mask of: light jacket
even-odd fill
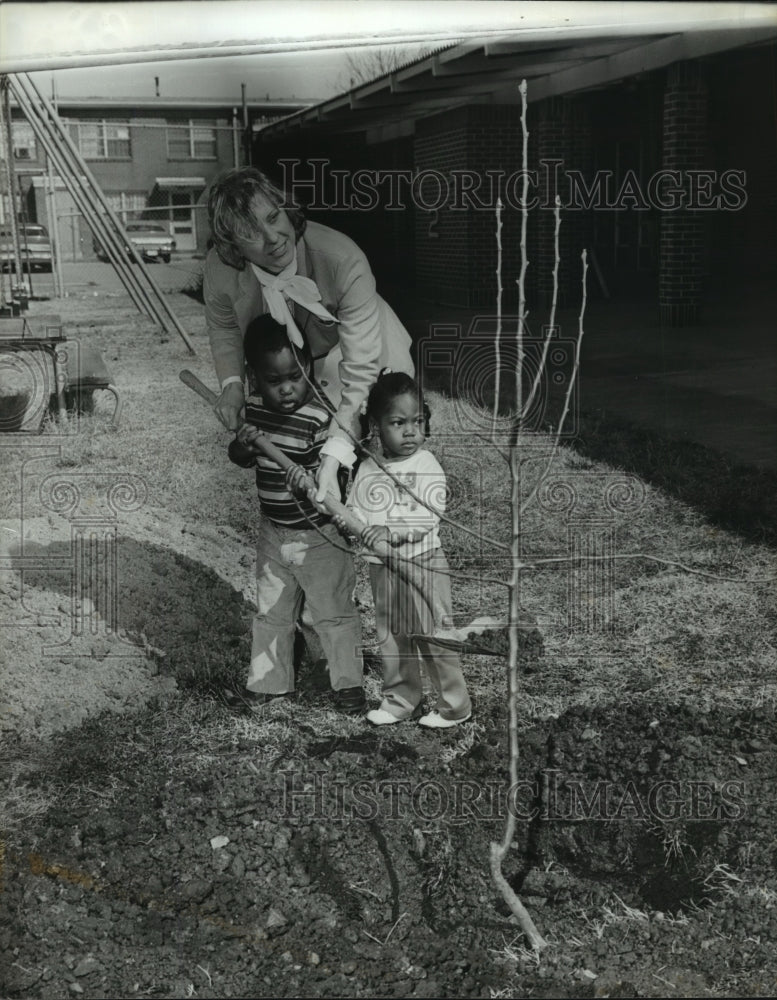
[[[322,320],[295,303],[289,303],[296,323],[308,341],[315,363],[314,374],[337,408],[329,436],[349,440],[340,423],[359,438],[359,409],[382,366],[414,375],[410,336],[391,308],[376,292],[375,280],[365,255],[351,239],[339,232],[316,222],[308,221],[303,235],[296,245],[299,274],[312,278],[318,286],[324,307],[340,322]],[[227,376],[244,376],[243,337],[248,324],[255,316],[268,311],[259,282],[249,267],[238,270],[224,263],[213,248],[207,256],[204,271],[204,294],[207,326],[216,373],[220,384]]]

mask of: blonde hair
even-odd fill
[[[303,212],[281,188],[274,184],[266,174],[254,167],[242,167],[229,170],[216,179],[208,194],[208,215],[213,243],[221,260],[228,265],[240,270],[245,267],[245,261],[235,241],[236,237],[251,238],[255,233],[256,220],[252,208],[252,201],[258,194],[277,207],[285,210],[292,224],[297,241],[302,236],[306,223]]]

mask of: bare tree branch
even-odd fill
[[[525,78],[519,86],[522,107],[521,121],[523,140],[523,192],[521,230],[521,266],[518,280],[519,296],[516,379],[516,408],[510,444],[511,500],[511,569],[508,619],[509,651],[507,671],[509,766],[510,787],[517,788],[519,759],[518,732],[518,636],[520,620],[521,546],[521,465],[519,450],[522,415],[523,329],[525,318],[525,278],[527,266],[528,169],[527,88]],[[518,922],[534,950],[538,952],[548,945],[534,924],[530,915],[503,875],[502,866],[515,837],[516,819],[514,811],[508,807],[501,843],[493,841],[490,846],[490,868],[495,885]]]
[[[760,583],[769,584],[775,582],[774,577],[757,577],[753,578],[739,577],[729,577],[700,570],[675,560],[671,560],[640,552],[634,553],[618,553],[607,556],[607,560],[620,561],[643,559],[673,568],[677,568],[694,575],[721,582],[746,583]],[[604,558],[599,555],[566,555],[551,557],[525,557],[526,561],[522,563],[522,569],[535,570],[547,566],[573,561],[595,561]]]
[[[496,435],[500,396],[501,362],[500,350],[501,346],[502,300],[503,287],[502,282],[502,243],[501,239],[502,221],[502,213],[503,205],[501,199],[497,197],[496,213],[497,269],[496,267],[497,285],[496,324],[495,349],[496,358],[495,379],[495,389],[493,415],[492,434]]]
[[[338,85],[345,90],[350,90],[359,85],[369,83],[433,52],[433,47],[428,45],[419,47],[411,46],[402,47],[392,46],[382,46],[346,54],[345,66],[338,79]]]
[[[583,265],[582,276],[582,297],[578,331],[573,368],[566,394],[562,414],[553,441],[552,450],[548,458],[545,471],[540,477],[535,487],[523,503],[522,510],[524,511],[533,500],[540,486],[551,466],[558,449],[563,428],[570,406],[573,390],[579,375],[581,347],[584,332],[583,323],[587,300],[587,250],[583,249],[581,256]],[[557,277],[557,271],[554,271],[554,281]],[[558,239],[558,229],[556,235]]]

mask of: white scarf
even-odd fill
[[[297,274],[297,259],[296,251],[292,262],[278,274],[266,272],[253,263],[249,262],[254,274],[262,286],[263,294],[270,313],[275,320],[286,327],[291,342],[298,348],[303,347],[303,339],[287,303],[288,298],[323,319],[338,322],[321,303],[322,296],[315,282],[310,278]]]

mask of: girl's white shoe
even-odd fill
[[[453,720],[444,718],[437,712],[431,712],[421,717],[418,721],[419,725],[429,728],[450,728],[467,721],[471,718],[471,713],[460,719]]]
[[[371,724],[378,725],[393,724],[406,721],[381,708],[371,710],[367,713],[366,718]]]

